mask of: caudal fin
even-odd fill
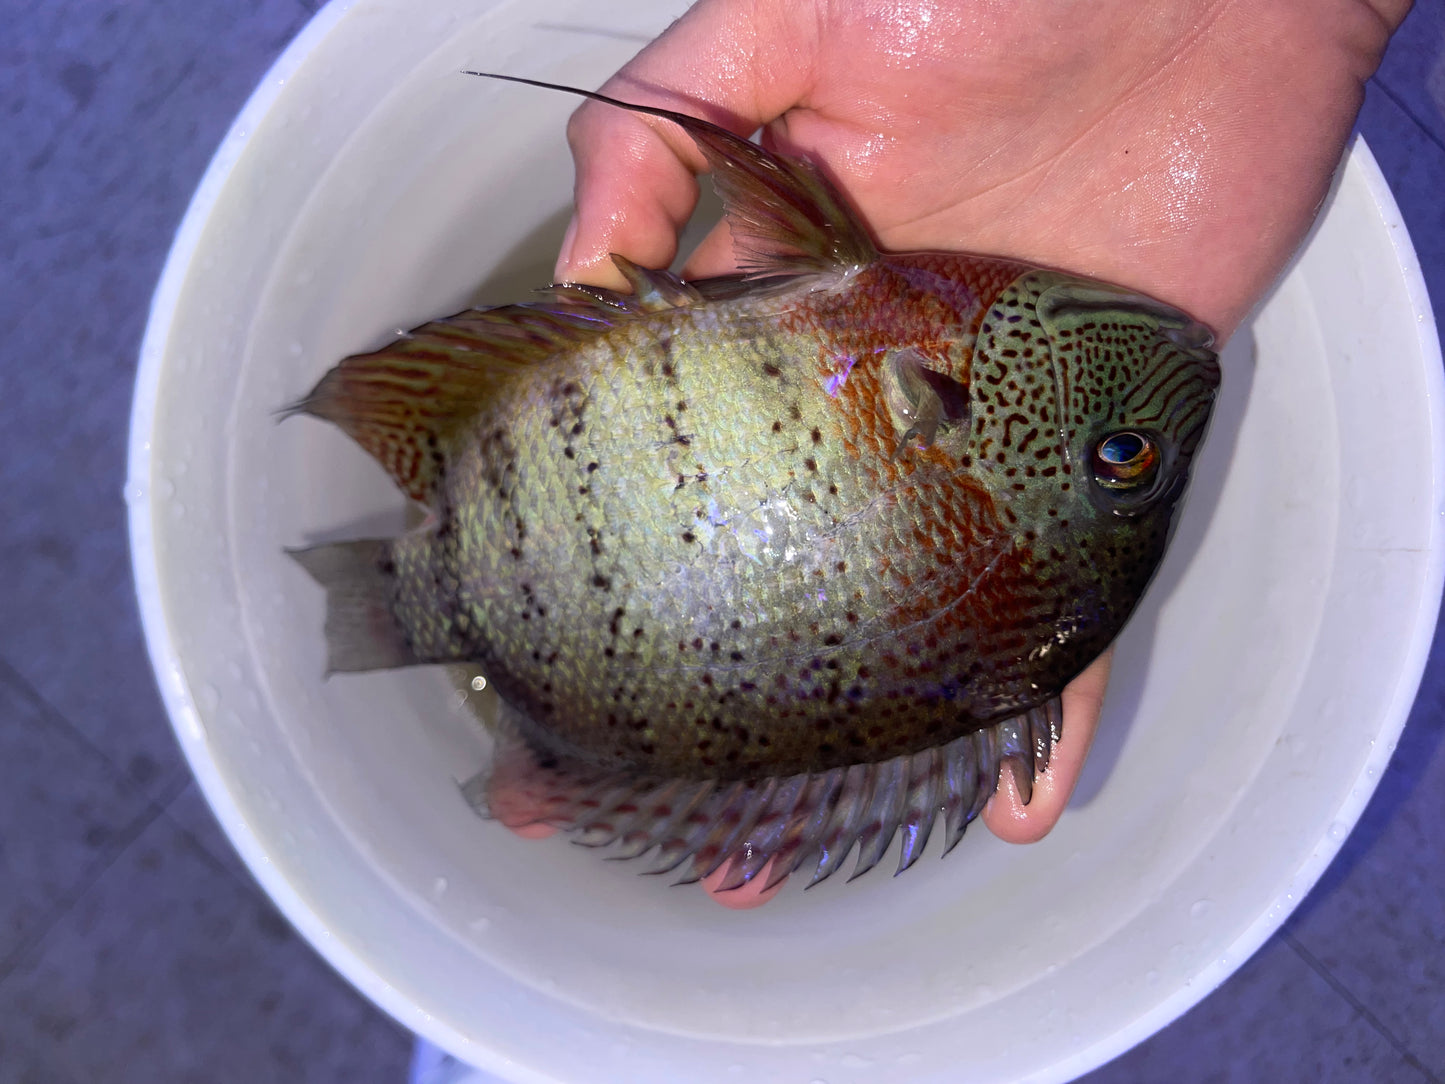
[[[419,657],[393,610],[395,595],[395,570],[391,541],[371,539],[321,545],[286,552],[327,591],[325,633],[328,651],[327,674],[393,668],[431,661]]]

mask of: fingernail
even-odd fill
[[[560,282],[565,280],[565,276],[571,265],[572,252],[575,242],[578,225],[578,216],[574,213],[565,231],[560,247],[559,254],[554,270],[554,281]]]

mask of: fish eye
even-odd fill
[[[1095,444],[1091,456],[1094,475],[1099,485],[1112,490],[1134,489],[1152,482],[1159,465],[1159,448],[1155,440],[1146,434],[1131,430],[1125,430],[1106,435]]]

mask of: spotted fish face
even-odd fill
[[[1065,277],[1040,292],[1035,312],[1050,343],[1058,390],[1061,444],[1086,494],[1102,513],[1131,518],[1157,511],[1166,514],[1183,489],[1194,452],[1206,428],[1220,376],[1209,330],[1177,309],[1123,289]]]
[[[1031,664],[1053,656],[1065,674],[1092,658],[1115,635],[1133,609],[1163,555],[1176,504],[1185,487],[1193,454],[1206,428],[1220,376],[1208,329],[1178,310],[1124,289],[1051,271],[1033,271],[1018,278],[998,295],[981,319],[972,362],[969,438],[963,461],[973,477],[989,489],[1020,550],[1028,554],[1026,580],[1038,594],[1068,601],[1049,621],[1031,626]]]
[[[1015,492],[1013,503],[1038,504],[1026,495],[1050,501],[1045,517],[1136,518],[1155,512],[1168,516],[1187,480],[1190,463],[1207,424],[1220,377],[1210,331],[1179,310],[1127,290],[1054,272],[1038,271],[1020,277],[999,295],[981,321],[972,366],[974,397],[967,465],[996,492]]]

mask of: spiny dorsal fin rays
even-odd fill
[[[617,253],[611,253],[610,258],[632,287],[636,304],[648,311],[660,311],[668,309],[687,307],[704,299],[697,289],[666,270],[656,270],[645,268]]]
[[[466,74],[566,92],[630,111],[669,120],[686,130],[712,166],[714,183],[724,204],[740,264],[751,276],[840,272],[868,265],[879,255],[866,231],[835,188],[812,163],[800,158],[775,154],[715,124],[677,111],[625,102],[594,92],[526,78],[467,70]]]

